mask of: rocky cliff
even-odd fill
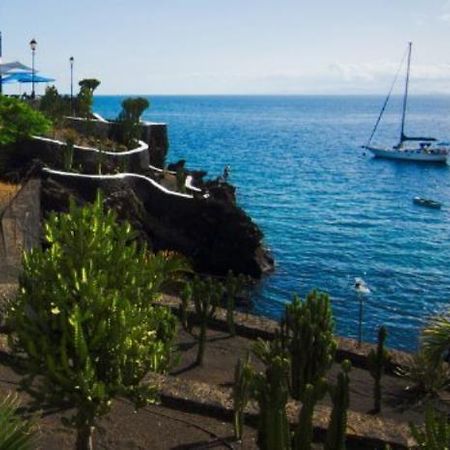
[[[234,204],[234,198],[226,194],[216,194],[207,199],[201,198],[189,199],[166,195],[155,189],[149,189],[149,185],[140,179],[107,180],[70,178],[47,174],[42,177],[41,207],[45,215],[53,211],[63,211],[67,209],[70,195],[74,197],[79,204],[94,200],[97,189],[101,188],[104,193],[106,204],[117,212],[119,219],[129,221],[139,233],[139,237],[155,250],[173,250],[188,256],[197,271],[215,274],[226,274],[228,270],[249,275],[257,278],[273,268],[273,260],[264,249],[262,245],[262,233],[246,213]],[[221,193],[221,188],[216,186],[215,190]],[[223,190],[230,191],[224,185]]]

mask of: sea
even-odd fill
[[[167,123],[170,143],[168,162],[186,159],[189,169],[206,169],[210,178],[221,176],[225,165],[231,166],[230,180],[237,188],[238,202],[263,230],[265,243],[276,261],[276,269],[259,283],[253,294],[253,308],[256,313],[279,319],[286,302],[296,293],[302,298],[315,288],[330,294],[338,335],[375,342],[378,326],[385,325],[388,331],[388,346],[413,352],[418,347],[420,330],[433,315],[448,313],[450,309],[450,166],[376,159],[361,147],[369,138],[384,101],[383,96],[148,96],[151,105],[142,118],[149,121]],[[409,99],[405,128],[408,135],[434,136],[443,140],[450,139],[450,96],[414,96]],[[401,97],[393,97],[388,105],[372,142],[389,145],[399,142]],[[93,109],[107,118],[117,118],[124,96],[96,96]],[[430,198],[443,203],[441,211],[415,205],[412,201],[415,196]],[[370,289],[370,294],[360,294],[354,289],[355,277],[361,277]]]

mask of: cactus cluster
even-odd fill
[[[379,413],[381,409],[381,379],[386,365],[389,360],[389,355],[384,346],[387,335],[386,328],[383,326],[379,328],[377,346],[376,352],[373,348],[369,353],[367,360],[369,371],[374,380],[374,413]]]
[[[258,429],[258,445],[261,450],[291,450],[291,437],[286,409],[289,393],[287,382],[287,376],[289,365],[289,361],[276,340],[271,342],[258,340],[253,347],[253,352],[265,365],[265,373],[256,373],[253,375],[252,386],[253,396],[257,401],[260,409]]]
[[[315,385],[318,380],[326,374],[333,362],[337,344],[333,334],[334,325],[329,297],[326,293],[314,291],[307,295],[305,302],[296,295],[290,304],[286,305],[285,314],[280,326],[280,338],[283,346],[290,355],[291,363],[291,391],[293,397],[298,400],[302,400],[307,384]]]
[[[251,388],[251,383],[253,372],[250,363],[249,354],[244,362],[239,359],[235,368],[233,391],[234,421],[234,433],[236,441],[241,441],[242,439],[244,420],[244,410],[250,398]]]
[[[345,450],[346,431],[347,423],[347,412],[349,405],[349,373],[351,369],[351,362],[345,359],[342,364],[342,370],[338,375],[336,385],[329,388],[333,406],[331,413],[329,425],[327,431],[326,440],[324,450]]]
[[[229,271],[225,280],[226,307],[227,315],[226,314],[229,332],[232,337],[236,335],[234,319],[235,301],[236,297],[241,293],[245,285],[246,281],[246,277],[241,274],[236,276],[230,271]]]
[[[322,378],[317,381],[315,385],[309,384],[306,385],[304,392],[301,411],[300,409],[298,424],[294,434],[293,443],[293,450],[310,450],[311,448],[313,437],[313,414],[316,403],[323,398],[327,391],[328,385],[325,379]]]

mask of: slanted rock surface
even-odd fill
[[[262,247],[262,233],[246,213],[233,202],[211,196],[209,199],[199,198],[186,198],[167,195],[139,179],[109,180],[68,178],[55,175],[45,175],[42,181],[42,191],[41,204],[44,215],[54,211],[65,211],[68,207],[69,197],[73,196],[79,204],[93,200],[99,187],[103,190],[108,205],[116,210],[120,219],[129,221],[139,233],[140,238],[144,240],[155,250],[171,250],[179,252],[191,259],[195,269],[201,272],[217,274],[226,274],[228,270],[257,277],[273,268],[273,260]]]

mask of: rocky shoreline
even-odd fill
[[[98,189],[103,190],[106,205],[116,211],[119,220],[128,220],[138,232],[139,238],[155,251],[166,250],[179,252],[187,257],[196,271],[216,275],[225,275],[229,270],[258,278],[274,269],[274,261],[263,245],[263,232],[237,204],[234,186],[220,180],[203,181],[206,172],[190,172],[183,167],[184,175],[190,177],[192,193],[181,194],[170,190],[159,184],[157,176],[168,172],[164,167],[168,149],[167,130],[165,124],[143,124],[142,129],[142,141],[138,149],[116,154],[74,146],[73,160],[75,167],[83,167],[82,172],[67,171],[64,166],[65,144],[48,138],[31,140],[20,144],[16,153],[12,172],[23,186],[10,204],[22,204],[22,209],[35,208],[37,197],[40,207],[40,216],[44,219],[53,211],[67,211],[71,196],[79,204],[94,200]],[[82,132],[88,130],[91,135],[102,137],[114,135],[114,124],[102,121],[89,120],[89,127],[79,119],[72,119],[68,122]],[[3,241],[14,241],[18,244],[16,229],[2,227]],[[27,241],[28,227],[20,226],[21,217],[13,218],[22,235],[20,241]],[[0,252],[0,267],[6,267],[5,260],[11,260],[8,254],[11,250],[3,248]],[[23,192],[30,191],[30,184],[36,190],[34,198],[23,198]],[[102,175],[98,175],[99,159],[102,163]],[[122,175],[118,171],[118,165],[127,169]],[[33,235],[41,224],[33,224]],[[36,243],[36,236],[30,242],[27,248]],[[0,222],[5,222],[4,211],[0,216]],[[3,236],[8,233],[15,236]]]

